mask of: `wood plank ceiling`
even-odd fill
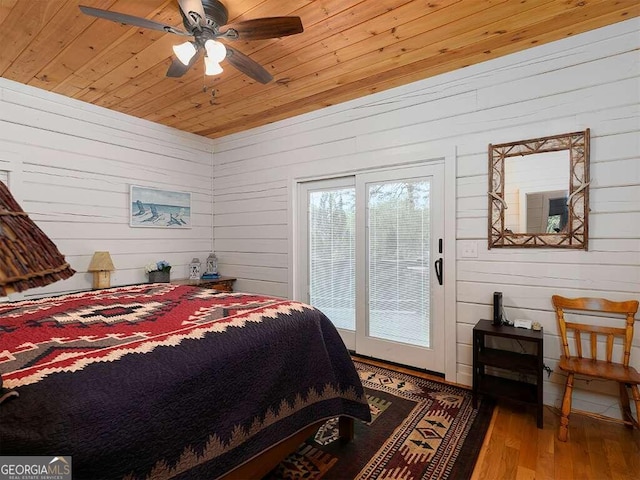
[[[237,132],[470,65],[638,16],[640,12],[639,0],[287,0],[222,0],[228,9],[230,22],[270,16],[301,16],[305,30],[302,34],[270,40],[232,42],[234,47],[261,64],[275,77],[273,83],[261,85],[223,62],[224,72],[216,77],[204,77],[202,61],[197,63],[184,77],[177,79],[164,77],[172,58],[172,45],[184,42],[184,38],[157,31],[135,28],[84,15],[78,8],[79,4],[126,13],[183,28],[176,0],[0,0],[0,70],[2,77],[211,138]]]

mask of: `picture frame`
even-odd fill
[[[146,228],[169,228],[176,229],[191,228],[191,193],[187,192],[159,189],[134,185],[130,185],[130,226]]]

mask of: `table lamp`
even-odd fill
[[[98,251],[94,253],[88,269],[89,272],[93,272],[93,284],[92,288],[95,289],[110,288],[110,272],[116,269],[115,268],[111,258],[109,252],[105,251]]]
[[[0,181],[0,297],[32,288],[45,286],[51,283],[71,277],[75,272],[66,261],[55,245],[21,208],[13,197],[4,183]],[[18,396],[16,392],[2,387],[2,379],[0,375],[0,404],[4,399]]]

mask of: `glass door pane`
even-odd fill
[[[399,181],[371,183],[367,185],[368,211],[367,225],[368,229],[368,336],[429,348],[431,344],[430,329],[430,208],[430,179],[412,179]]]
[[[340,329],[355,330],[355,187],[309,191],[308,202],[309,242],[309,303],[320,310]]]

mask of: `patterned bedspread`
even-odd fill
[[[322,313],[302,303],[262,296],[236,293],[225,294],[206,289],[166,284],[146,284],[0,305],[0,370],[6,387],[15,388],[21,396],[0,405],[0,455],[72,455],[74,479],[194,479],[215,478],[316,421],[340,415],[369,420],[369,410],[358,375],[337,331]]]

